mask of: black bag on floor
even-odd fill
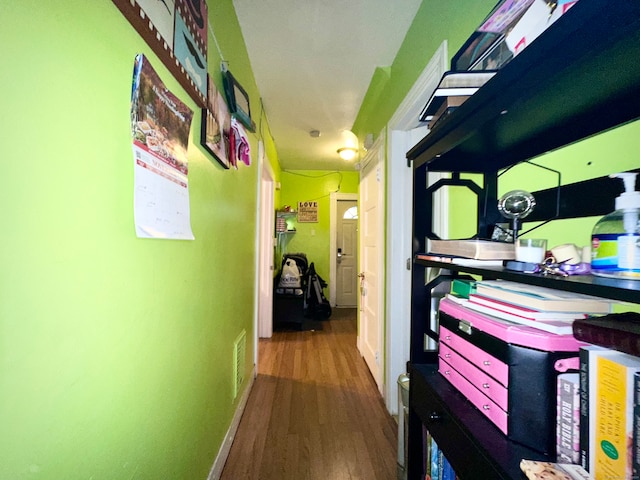
[[[332,311],[329,301],[325,297],[323,291],[327,284],[315,271],[314,263],[312,262],[309,267],[307,273],[307,283],[304,304],[304,313],[305,317],[320,320],[328,319],[331,315]]]

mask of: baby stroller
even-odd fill
[[[304,313],[305,317],[317,320],[324,320],[330,318],[332,311],[329,301],[324,296],[323,290],[328,284],[316,273],[313,261],[309,267],[307,274],[306,288],[304,304]]]
[[[302,253],[293,253],[283,255],[281,269],[275,279],[275,294],[285,294],[302,295],[306,287],[307,270],[308,264],[306,254]]]

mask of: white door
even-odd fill
[[[381,393],[383,389],[382,373],[384,369],[384,358],[382,306],[383,294],[382,289],[384,276],[382,255],[383,251],[384,184],[383,179],[384,153],[383,142],[380,138],[368,152],[363,162],[360,178],[360,199],[359,204],[361,257],[360,262],[360,302],[358,348],[366,362]]]
[[[357,202],[350,200],[339,200],[337,204],[336,243],[336,250],[334,254],[336,257],[336,307],[356,307],[358,294],[357,259],[357,225],[358,219]]]
[[[262,161],[260,184],[260,221],[258,239],[258,327],[259,338],[268,338],[272,336],[273,296],[273,282],[275,247],[274,231],[275,227],[274,188],[274,178],[269,166],[268,160],[264,157]]]

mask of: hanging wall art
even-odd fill
[[[205,0],[112,0],[125,17],[152,49],[188,93],[200,107],[205,107],[207,92],[207,42],[208,10]]]
[[[210,77],[208,77],[208,88],[207,107],[202,109],[201,144],[205,149],[209,153],[227,170],[230,166],[229,156],[230,150],[230,141],[231,117],[226,103],[221,93],[218,91]]]

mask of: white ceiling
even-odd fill
[[[281,166],[285,170],[301,169],[324,170],[353,170],[357,160],[346,162],[338,157],[336,151],[340,146],[340,131],[352,127],[376,67],[390,66],[420,5],[420,0],[233,0],[263,104],[276,145]],[[320,138],[312,138],[309,133],[313,130],[320,130]]]

